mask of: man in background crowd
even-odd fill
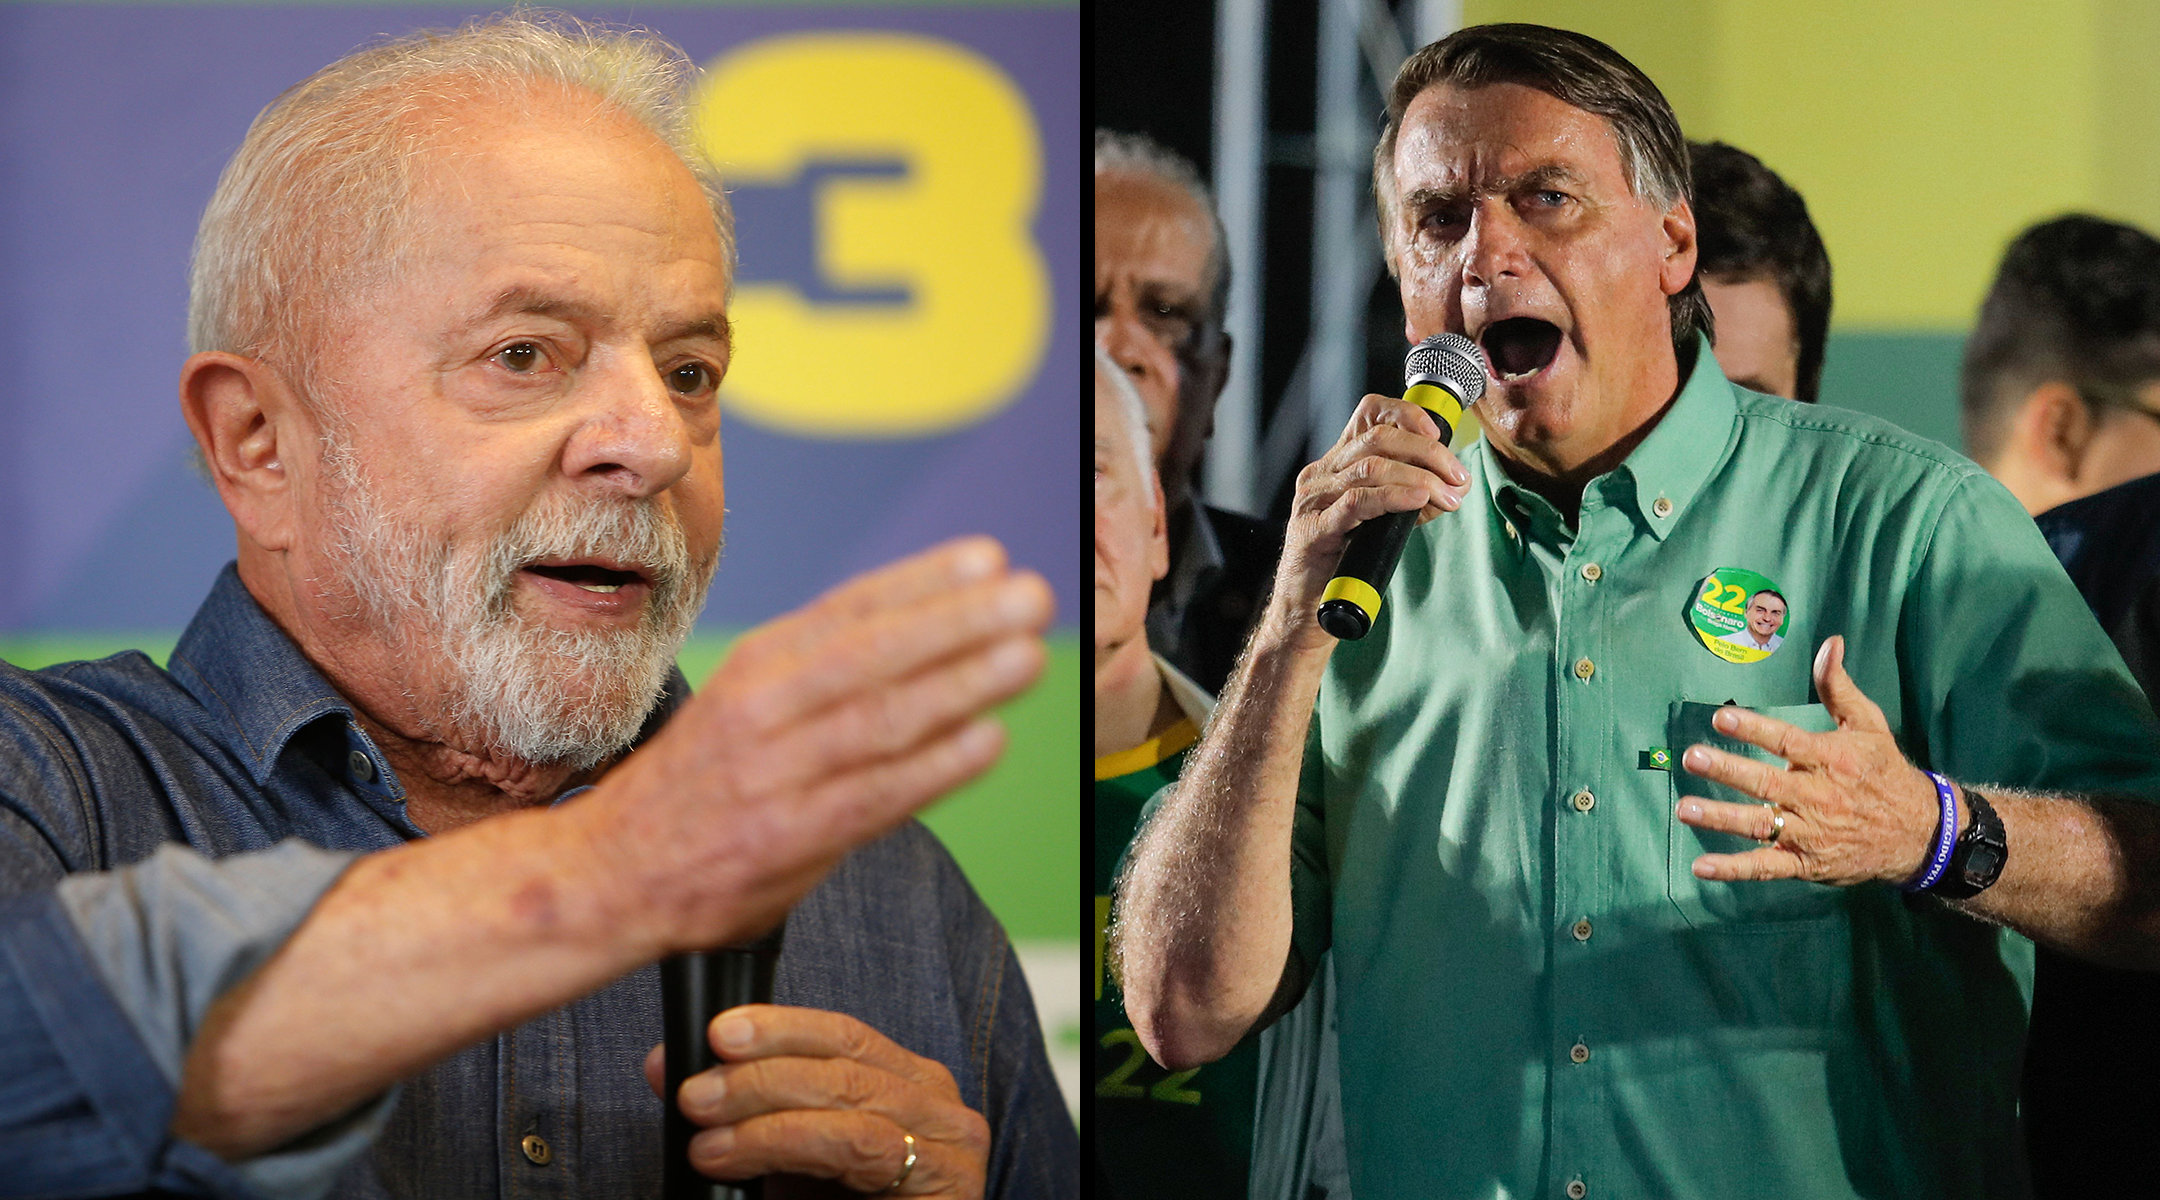
[[[1699,244],[1698,275],[1714,314],[1714,354],[1730,381],[1755,391],[1810,403],[1817,401],[1832,300],[1830,261],[1802,196],[1752,154],[1721,142],[1690,142],[1689,147]]]
[[[1968,347],[1964,382],[1966,429],[1971,450],[2038,515],[2041,530],[2149,697],[2160,690],[2160,474],[2160,433],[2160,243],[2131,226],[2086,216],[2066,216],[2032,227],[2012,243]],[[2160,1105],[2160,1049],[2149,1035],[2151,1017],[2160,1010],[2160,976],[2094,965],[2042,948],[2037,961],[2022,1106],[2038,1198],[2119,1194],[2147,1172],[2149,1114]]]
[[[1126,371],[1097,346],[1094,419],[1095,627],[1094,872],[1094,1153],[1099,1194],[1121,1200],[1270,1197],[1347,1196],[1333,1040],[1319,1032],[1332,1013],[1323,983],[1284,1020],[1209,1066],[1170,1074],[1148,1058],[1126,1016],[1105,952],[1113,875],[1152,794],[1176,778],[1214,703],[1212,696],[1151,650],[1146,620],[1148,592],[1169,566],[1164,498],[1152,457],[1144,404]]]
[[[1130,377],[1148,412],[1152,448],[1165,498],[1170,564],[1151,601],[1148,622],[1153,648],[1211,692],[1221,689],[1264,600],[1281,546],[1283,527],[1202,504],[1192,491],[1194,476],[1213,426],[1214,407],[1226,378],[1230,341],[1222,326],[1231,270],[1211,198],[1191,162],[1145,136],[1097,130],[1095,144],[1095,337]]]
[[[1965,349],[1961,380],[1962,422],[1967,451],[2034,514],[2160,470],[2160,241],[2132,226],[2075,213],[2034,225],[2010,243]]]

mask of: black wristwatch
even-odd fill
[[[1958,838],[1942,878],[1927,892],[1947,899],[1963,899],[1976,895],[1997,881],[2007,861],[2007,846],[2004,828],[1998,815],[1985,797],[1968,788],[1962,792],[1972,819],[1970,825]]]

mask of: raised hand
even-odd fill
[[[811,605],[754,630],[660,733],[628,758],[583,801],[599,844],[644,899],[639,910],[624,914],[626,936],[649,935],[654,955],[729,943],[763,931],[844,854],[992,765],[1003,746],[1003,731],[986,711],[1034,682],[1045,660],[1039,634],[1051,616],[1052,598],[1040,576],[1010,569],[997,543],[976,537],[953,542],[848,582]]]

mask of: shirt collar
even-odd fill
[[[1181,711],[1197,725],[1205,726],[1215,704],[1215,698],[1159,654],[1150,655],[1161,677]]]
[[[236,564],[228,563],[170,656],[168,670],[206,710],[218,715],[235,735],[255,784],[266,784],[287,744],[302,729],[333,715],[352,722],[353,710],[252,597],[238,577]],[[376,779],[389,778],[388,764],[371,744],[362,751],[369,754]]]
[[[1630,507],[1653,536],[1663,541],[1729,450],[1738,410],[1734,389],[1718,367],[1708,339],[1699,335],[1694,368],[1678,396],[1645,438],[1618,468],[1589,482],[1584,497],[1601,496],[1608,505]],[[1477,449],[1487,456],[1485,481],[1492,507],[1517,548],[1532,531],[1519,525],[1524,521],[1560,523],[1558,513],[1543,498],[1514,484],[1488,444]]]
[[[1607,479],[1624,474],[1633,478],[1633,504],[1643,524],[1660,540],[1664,540],[1729,451],[1739,409],[1733,387],[1722,373],[1707,337],[1698,335],[1694,369],[1677,398],[1645,439]]]
[[[1181,519],[1186,523],[1182,538],[1173,539],[1180,548],[1166,581],[1170,608],[1181,614],[1212,576],[1221,570],[1225,562],[1218,538],[1207,515],[1205,506],[1196,496],[1187,507]]]
[[[352,707],[260,606],[239,579],[236,565],[228,562],[171,655],[167,670],[206,710],[218,715],[234,734],[255,784],[265,786],[295,735],[323,720],[337,718],[350,753],[364,756],[368,770],[348,773],[363,789],[396,800],[405,795],[386,757],[359,726]],[[679,668],[671,666],[660,697],[637,737],[639,744],[652,735],[688,698],[691,690]]]

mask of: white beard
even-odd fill
[[[337,528],[329,559],[335,578],[316,581],[330,594],[344,593],[354,612],[402,662],[447,662],[452,684],[442,697],[413,697],[412,711],[432,738],[466,751],[584,770],[629,748],[656,703],[674,660],[703,606],[717,559],[693,563],[679,522],[648,500],[577,500],[551,491],[485,545],[462,544],[381,504],[343,439],[325,436],[323,458],[325,508]],[[652,584],[641,620],[632,630],[556,630],[526,617],[515,606],[516,573],[531,562],[592,557],[640,567]]]

